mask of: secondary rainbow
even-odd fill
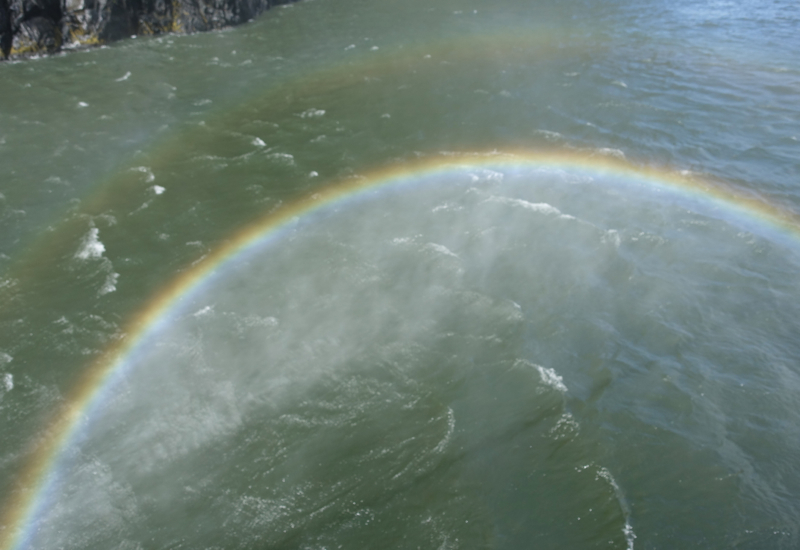
[[[254,251],[267,241],[280,239],[293,220],[380,188],[391,188],[409,182],[469,169],[491,168],[499,170],[524,169],[562,169],[621,179],[697,199],[734,216],[758,223],[780,235],[788,236],[794,243],[800,240],[800,216],[752,197],[738,194],[728,187],[662,170],[635,167],[615,157],[594,153],[535,152],[523,151],[512,153],[472,153],[439,155],[411,163],[400,164],[377,170],[362,177],[330,185],[279,210],[234,235],[227,243],[207,256],[204,261],[164,286],[126,325],[126,337],[105,352],[102,358],[90,366],[50,425],[27,467],[21,473],[18,488],[6,506],[2,519],[6,529],[0,533],[0,550],[14,550],[27,547],[33,536],[37,518],[46,506],[59,472],[58,464],[63,452],[78,436],[82,427],[102,408],[105,391],[134,366],[133,356],[170,321],[170,317],[180,305],[183,298],[196,291],[215,274],[224,273],[234,260]]]

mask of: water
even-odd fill
[[[313,0],[278,9],[243,27],[209,34],[136,38],[108,48],[1,65],[0,155],[4,176],[0,193],[0,545],[4,548],[608,548],[797,548],[800,544],[800,355],[799,312],[800,217],[800,7],[791,2],[535,2],[450,0],[434,3]]]

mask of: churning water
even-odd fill
[[[137,38],[100,49],[0,66],[0,549],[15,549],[652,548],[799,548],[800,536],[800,5],[789,0],[771,2],[442,0],[437,2],[312,0],[269,12],[245,27],[201,35]]]

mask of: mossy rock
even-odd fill
[[[63,41],[61,29],[51,20],[45,17],[34,17],[21,23],[19,27],[19,31],[14,35],[10,53],[12,56],[21,55],[32,55],[54,53],[60,49]]]

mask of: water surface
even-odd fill
[[[800,8],[792,2],[541,2],[448,0],[435,3],[312,0],[273,10],[248,25],[215,33],[130,39],[105,48],[0,65],[0,164],[0,335],[0,544],[4,548],[531,548],[796,548],[800,543],[799,392],[800,143]]]

